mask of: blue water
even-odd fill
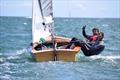
[[[112,18],[114,19],[97,18],[91,19],[93,18],[55,18],[55,30],[56,34],[67,37],[76,37],[82,39],[84,39],[81,33],[81,29],[83,25],[87,25],[87,26],[86,30],[88,34],[92,34],[91,30],[92,30],[93,27],[98,27],[105,35],[105,39],[104,39],[106,47],[104,51],[99,55],[90,57],[85,57],[81,51],[80,54],[77,54],[77,58],[80,60],[77,62],[64,62],[60,61],[52,62],[53,61],[45,62],[34,62],[29,53],[27,50],[27,48],[32,40],[31,33],[31,18],[17,17],[0,17],[0,80],[120,80],[120,19]]]

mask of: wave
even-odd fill
[[[17,50],[16,52],[17,56],[19,54],[27,53],[29,51],[25,48],[24,48],[20,50]]]
[[[1,53],[0,56],[0,63],[9,62],[14,62],[12,63],[17,62],[25,62],[27,58],[28,59],[30,56],[30,54],[26,48],[19,50],[17,50],[14,54],[10,55],[5,55]],[[8,53],[7,52],[7,54],[8,54]]]
[[[108,25],[110,24],[104,24],[101,26],[106,27],[110,26]]]
[[[116,63],[120,61],[120,55],[117,56],[117,55],[104,56],[102,55],[96,55],[98,56],[94,56],[88,57],[92,60],[98,60],[106,62],[111,62],[109,63],[113,62],[111,63]]]
[[[15,55],[2,55],[2,53],[0,53],[0,63],[9,62],[16,63],[17,61],[17,63],[21,62],[32,61],[31,55],[27,48],[23,48],[25,49],[18,50],[13,54]],[[114,61],[119,60],[120,62],[120,55],[108,55],[110,56],[106,55],[97,55],[89,57],[85,57],[84,55],[79,54],[78,56],[77,54],[78,61],[83,62],[87,62],[95,60],[98,61],[96,60],[105,61]]]
[[[29,16],[28,17],[24,17],[24,18],[31,19],[33,17]]]
[[[77,55],[78,62],[91,62],[95,61],[96,62],[100,62],[98,61],[105,63],[103,62],[107,63],[105,62],[110,63],[119,63],[120,61],[120,55],[119,54],[115,55],[110,55],[112,54],[106,55],[96,55],[88,57],[87,57],[82,54],[78,54],[80,55]]]
[[[0,79],[3,80],[9,80],[10,79],[10,75],[5,74],[4,76],[0,76]]]
[[[27,23],[25,22],[22,24],[27,25]]]
[[[92,56],[89,58],[96,59],[120,59],[120,56],[106,56],[98,55],[96,56]]]

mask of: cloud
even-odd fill
[[[85,6],[83,4],[79,4],[77,5],[76,6],[76,7],[81,9],[85,9]]]
[[[16,7],[23,6],[28,7],[32,6],[32,1],[26,1],[28,0],[24,1],[25,0],[19,1],[12,0],[10,1],[1,1],[0,4],[1,7]]]

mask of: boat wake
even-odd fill
[[[91,62],[95,61],[99,62],[98,61],[103,62],[107,62],[110,63],[108,62],[112,63],[111,62],[115,63],[120,61],[120,55],[98,55],[87,57],[83,55],[78,55],[77,58],[78,56],[78,61],[81,62]]]
[[[98,55],[96,56],[92,56],[88,58],[91,60],[99,60],[105,62],[110,63],[113,62],[111,63],[116,63],[120,61],[120,55],[117,56],[117,55],[104,56],[102,55]]]
[[[9,55],[5,55],[1,53],[0,54],[0,64],[6,62],[12,62],[14,63],[19,62],[17,63],[22,62],[30,61],[31,62],[32,61],[33,62],[29,49],[30,48],[23,48],[25,49],[18,50],[15,52],[13,53],[15,54]],[[84,55],[78,55],[77,57],[79,62],[89,62],[97,60],[96,61],[113,62],[120,61],[120,55],[108,55],[110,56],[106,55],[107,56],[103,55],[97,55],[89,57],[85,57]]]
[[[112,60],[116,59],[120,59],[120,56],[103,56],[100,55],[96,56],[92,56],[89,58],[94,59],[102,59],[111,60],[112,58]]]
[[[101,26],[106,27],[110,26],[108,25],[110,24],[104,24]]]
[[[13,53],[15,54],[11,53],[13,54],[9,53],[12,55],[5,55],[5,52],[3,55],[1,52],[0,57],[0,63],[9,62],[14,62],[12,63],[20,62],[24,62],[30,58],[31,57],[30,54],[26,48],[20,50],[18,50],[15,52]],[[8,54],[8,53],[7,52],[7,54]]]

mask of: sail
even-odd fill
[[[33,0],[32,5],[33,3],[32,9],[33,7],[32,12],[33,12],[32,15],[32,41],[33,43],[38,42],[39,42],[40,38],[45,38],[51,35],[51,30],[53,23],[53,18],[52,13],[53,15],[52,6],[52,0]],[[44,22],[45,25],[43,25]]]

